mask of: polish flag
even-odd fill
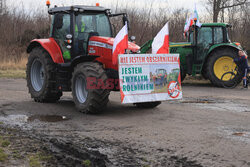
[[[128,48],[128,31],[127,22],[122,29],[121,29],[117,35],[114,40],[113,49],[112,63],[115,65],[118,64],[118,55],[120,54],[124,54],[126,49]]]
[[[152,45],[152,53],[154,54],[158,54],[169,53],[169,34],[168,21],[165,25],[160,31],[154,39]]]
[[[189,31],[189,28],[193,25],[194,21],[193,20],[194,16],[192,15],[191,17],[187,19],[185,24],[184,31],[185,33]]]

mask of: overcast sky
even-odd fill
[[[153,4],[153,8],[158,8],[159,6],[169,8],[179,8],[183,7],[183,8],[192,10],[194,9],[194,5],[196,2],[198,11],[202,12],[204,10],[203,6],[204,6],[203,0],[50,0],[52,6],[56,5],[61,6],[61,5],[65,5],[65,6],[74,4],[81,5],[94,5],[98,2],[102,6],[109,8],[111,8],[115,6],[118,1],[121,8],[121,5],[128,5],[128,7],[132,7],[136,6],[139,7],[143,7],[148,5],[152,3]],[[40,8],[44,10],[46,9],[46,0],[7,0],[7,5],[10,6],[20,7],[23,5],[26,10],[28,10],[31,8],[36,8],[34,9]]]

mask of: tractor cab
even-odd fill
[[[228,35],[228,30],[227,30],[230,25],[223,23],[205,23],[199,28],[200,27],[196,27],[197,35],[197,39],[195,37],[196,34],[194,33],[195,29],[194,26],[190,29],[189,34],[188,42],[191,42],[194,46],[196,43],[196,39],[198,45],[201,45],[201,43],[203,47],[206,48],[210,46],[215,44],[226,43],[230,42]]]
[[[110,63],[112,58],[112,48],[114,40],[113,37],[114,37],[110,20],[111,17],[122,16],[122,20],[124,25],[128,21],[127,14],[125,13],[112,14],[110,9],[98,6],[77,6],[61,7],[56,7],[49,9],[48,13],[52,15],[52,19],[50,33],[50,40],[55,40],[57,44],[60,48],[62,54],[61,56],[63,60],[55,63],[70,63],[77,60],[79,62],[79,57],[85,61],[89,61],[95,59],[103,64],[108,63],[107,67],[117,70],[117,67]],[[131,42],[129,42],[129,50],[136,52],[139,50],[139,46],[138,46]],[[86,56],[92,56],[87,58]],[[53,56],[55,54],[50,54]],[[81,57],[85,56],[85,58]]]
[[[202,27],[192,26],[189,31],[188,42],[189,44],[190,42],[192,49],[192,54],[187,55],[186,59],[187,61],[187,73],[190,74],[195,75],[201,73],[202,69],[203,66],[210,51],[218,46],[227,44],[231,43],[229,38],[227,28],[231,26],[230,25],[223,23],[206,23],[201,26]]]
[[[51,26],[50,37],[55,39],[60,48],[62,52],[63,58],[66,62],[71,60],[78,56],[88,55],[88,42],[92,36],[99,36],[109,38],[113,37],[111,25],[109,19],[112,16],[109,9],[97,6],[72,6],[70,7],[57,7],[53,8],[48,11],[51,16],[52,14],[52,21]],[[123,17],[127,20],[126,14],[122,13]]]
[[[190,29],[189,34],[188,42],[189,42],[195,47],[193,55],[194,57],[192,58],[195,64],[202,64],[211,47],[222,44],[229,43],[231,43],[230,42],[227,29],[229,26],[228,24],[220,23],[204,23],[200,28],[198,27],[194,27],[194,26]]]

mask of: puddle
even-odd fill
[[[229,128],[222,127],[218,129],[220,130],[218,131],[221,131],[225,136],[227,138],[235,140],[244,142],[249,143],[250,143],[250,131],[246,129],[240,128],[241,129],[237,128]]]
[[[17,125],[22,125],[26,123],[28,118],[26,115],[9,115],[1,117],[0,116],[0,121],[6,123],[6,124]]]
[[[34,122],[32,121],[38,120],[42,122],[58,122],[68,120],[70,119],[65,116],[53,115],[34,115],[29,117],[28,117],[27,121],[30,122]]]
[[[180,102],[183,103],[193,103],[206,104],[216,103],[216,101],[211,99],[197,99],[195,100],[185,100]]]
[[[213,110],[220,111],[235,112],[248,112],[249,110],[249,105],[244,105],[231,102],[227,102],[223,103],[216,103],[212,105],[207,105],[201,106],[201,107]]]
[[[181,103],[194,105],[198,107],[204,108],[217,111],[242,112],[248,113],[250,112],[249,107],[250,109],[250,105],[248,104],[241,104],[240,102],[227,100],[218,99],[208,98],[195,99],[193,98],[188,98],[178,102]]]
[[[2,104],[3,107],[10,106],[12,105],[8,103],[4,103],[6,104]]]
[[[53,115],[34,115],[29,117],[25,115],[9,115],[1,117],[0,118],[0,122],[1,122],[12,125],[17,125],[21,126],[26,124],[30,122],[36,121],[47,122],[57,122],[69,120],[70,119],[65,116]]]
[[[240,132],[236,132],[231,135],[238,136],[242,136],[246,135],[246,133]]]

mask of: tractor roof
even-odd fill
[[[226,23],[203,23],[202,26],[207,27],[219,27],[217,26],[224,27],[230,27],[230,25]]]
[[[84,11],[100,12],[105,12],[109,10],[110,10],[110,9],[98,6],[86,6],[80,5],[76,5],[74,6],[59,7],[55,7],[48,10],[49,14],[53,14],[63,12],[71,12],[75,10],[76,9],[80,10],[81,8]]]

